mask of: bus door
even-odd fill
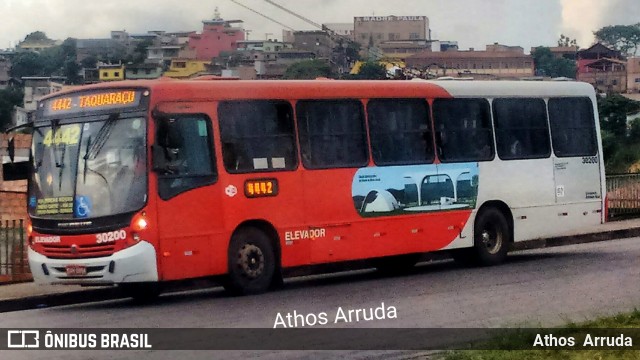
[[[216,168],[212,120],[207,114],[212,105],[201,103],[164,104],[160,105],[155,117],[155,142],[153,146],[153,166],[157,176],[157,190],[159,199],[157,205],[157,216],[161,263],[161,276],[163,280],[168,280],[203,276],[224,270],[226,252],[222,241],[216,241],[216,235],[222,232],[222,215],[220,200],[222,191],[217,181],[218,173]],[[219,270],[216,266],[223,266]]]

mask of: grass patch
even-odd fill
[[[551,359],[587,360],[598,360],[615,359],[630,360],[635,359],[640,360],[640,350],[613,350],[601,347],[594,347],[594,350],[576,350],[568,348],[563,348],[531,350],[472,350],[476,349],[530,349],[537,333],[536,329],[514,329],[512,330],[505,330],[504,334],[491,339],[473,344],[470,350],[458,350],[446,352],[437,356],[437,360],[495,360],[518,359],[530,360]],[[583,340],[586,333],[590,333],[589,329],[603,329],[601,331],[610,331],[611,336],[620,335],[621,331],[617,330],[635,328],[633,339],[635,349],[640,344],[636,344],[640,330],[640,310],[636,309],[632,312],[619,314],[614,316],[601,318],[578,324],[570,323],[561,328],[545,329],[544,335],[552,332],[555,337],[573,337],[577,346],[582,349]],[[594,330],[594,334],[598,332]]]

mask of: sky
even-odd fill
[[[561,33],[576,39],[581,48],[589,47],[593,42],[593,31],[608,25],[628,25],[640,22],[640,0],[385,0],[273,0],[279,4],[318,23],[352,23],[355,16],[387,15],[428,16],[433,39],[457,41],[460,49],[484,49],[487,44],[497,43],[523,47],[527,53],[533,46],[555,46]],[[213,18],[216,6],[224,20],[240,19],[244,21],[243,28],[250,30],[249,39],[282,38],[282,26],[227,0],[0,0],[0,49],[12,47],[33,31],[44,31],[50,38],[63,40],[68,37],[81,38],[109,38],[111,30],[123,30],[136,34],[153,30],[180,31],[193,30],[202,31],[202,20]],[[315,30],[312,26],[262,0],[237,0],[237,1],[297,30]]]

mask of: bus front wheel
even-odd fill
[[[276,264],[274,251],[269,237],[262,231],[256,228],[250,227],[240,229],[232,236],[228,251],[228,274],[226,280],[223,284],[226,290],[235,295],[244,295],[260,293],[265,291],[271,286],[276,270]]]

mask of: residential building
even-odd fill
[[[578,67],[577,80],[587,82],[593,85],[596,91],[609,93],[613,92],[618,93],[626,92],[627,88],[627,62],[620,52],[609,48],[600,43],[596,43],[589,48],[578,51],[577,56],[577,63]]]
[[[222,78],[227,78],[231,77],[236,78],[243,80],[257,80],[257,75],[255,67],[251,66],[240,66],[229,69],[225,69],[221,71]]]
[[[427,16],[395,16],[367,16],[354,18],[354,40],[362,45],[363,48],[373,47],[377,47],[382,43],[386,41],[407,40],[430,40],[429,20]]]
[[[131,64],[125,66],[125,79],[153,79],[161,77],[163,68],[160,64],[144,63],[146,64]]]
[[[21,125],[31,120],[33,114],[36,110],[38,101],[45,96],[62,90],[64,86],[63,84],[65,79],[64,77],[23,77],[22,79],[24,87],[23,107],[15,107],[12,119],[14,125]]]
[[[39,40],[28,40],[20,42],[16,47],[16,52],[22,52],[26,51],[39,52],[45,49],[50,48],[57,45],[59,45],[63,42],[50,39],[43,39]]]
[[[23,77],[22,79],[24,86],[24,90],[23,107],[28,111],[35,111],[37,108],[37,102],[43,97],[52,93],[62,91],[65,78],[61,77]]]
[[[412,55],[426,51],[431,51],[435,52],[444,51],[458,50],[458,45],[456,41],[423,40],[395,40],[393,41],[386,41],[381,43],[378,48],[382,53],[385,58],[389,58],[403,60]]]
[[[337,35],[345,37],[349,39],[354,40],[354,23],[326,23],[322,24],[323,28],[328,30]]]
[[[222,51],[232,51],[238,49],[238,41],[245,40],[245,33],[241,25],[235,26],[237,24],[243,24],[242,20],[232,20],[226,21],[218,17],[211,20],[203,20],[203,28],[201,33],[194,33],[189,35],[188,48],[195,50],[195,59],[211,61],[214,58],[218,57]]]
[[[120,64],[104,64],[98,65],[99,77],[99,81],[116,81],[125,79],[125,72],[124,65]]]
[[[84,68],[82,69],[83,73],[84,83],[86,84],[90,84],[100,82],[100,79],[99,72],[98,68]]]
[[[441,52],[425,51],[406,58],[406,64],[408,68],[422,72],[423,77],[431,78],[444,76],[461,77],[472,77],[476,79],[517,79],[533,76],[534,72],[533,60],[531,56],[524,54],[524,48],[516,46],[506,46],[495,43],[487,46],[485,51],[477,51],[472,48],[465,51],[452,50]]]
[[[627,61],[627,92],[634,93],[640,93],[640,57],[630,57]]]
[[[160,64],[166,68],[168,67],[173,59],[179,58],[182,47],[181,45],[159,45],[157,46],[149,46],[147,49],[147,61],[151,63],[155,63]]]
[[[237,51],[241,52],[246,51],[259,51],[276,52],[286,48],[292,48],[291,44],[286,43],[271,39],[266,40],[242,40],[237,42]]]
[[[257,54],[257,58],[255,60],[255,68],[258,79],[277,79],[282,78],[287,68],[291,65],[298,62],[308,60],[312,60],[316,58],[315,52],[292,49],[287,49],[276,52],[264,52]]]
[[[293,46],[294,49],[306,51],[314,53],[318,59],[331,59],[332,57],[334,48],[336,44],[334,37],[325,31],[318,30],[316,31],[296,31],[293,33],[294,37]]]
[[[173,59],[168,70],[164,72],[163,76],[174,78],[188,78],[209,73],[211,68],[211,61],[190,59]]]

